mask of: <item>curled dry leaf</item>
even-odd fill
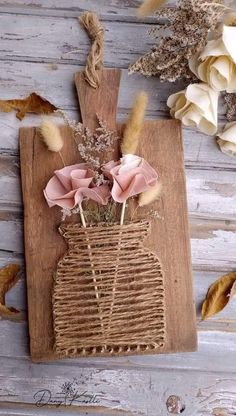
[[[0,111],[6,112],[10,112],[16,109],[16,116],[19,120],[23,119],[26,113],[46,114],[50,114],[57,110],[57,107],[56,107],[44,98],[33,92],[27,97],[23,99],[0,100]]]
[[[208,290],[207,294],[202,306],[202,319],[206,319],[213,316],[219,312],[224,309],[224,308],[228,303],[231,298],[231,292],[235,282],[236,282],[236,271],[223,276],[212,284]]]
[[[231,288],[229,296],[230,296],[230,300],[231,299],[236,296],[236,280],[233,284],[232,288]]]
[[[19,311],[14,308],[8,307],[5,304],[5,296],[8,291],[15,285],[19,278],[19,276],[20,266],[16,264],[11,264],[1,269],[0,270],[0,316],[4,318],[13,319],[19,319],[22,315]]]

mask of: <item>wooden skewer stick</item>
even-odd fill
[[[97,284],[96,275],[94,268],[94,265],[92,261],[92,255],[91,244],[90,246],[89,241],[87,238],[87,244],[91,266],[92,270],[93,280],[95,291],[95,295],[97,300],[99,312],[100,319],[101,321],[101,326],[104,333],[104,326],[102,320],[102,315],[99,300],[99,293]],[[82,203],[81,202],[77,205],[79,205],[79,209],[81,221],[84,228],[87,228],[86,220],[85,219],[84,212],[82,207]]]

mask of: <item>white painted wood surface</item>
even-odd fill
[[[184,134],[185,156],[195,293],[199,334],[199,349],[197,353],[156,356],[101,359],[84,359],[37,365],[31,363],[28,353],[27,321],[16,323],[0,320],[0,415],[69,415],[75,413],[82,415],[121,415],[136,414],[153,416],[168,415],[166,403],[169,396],[179,396],[185,405],[182,413],[187,416],[236,415],[236,299],[225,310],[212,319],[202,323],[200,316],[200,308],[208,286],[222,274],[236,269],[236,203],[236,161],[223,155],[218,149],[213,138],[185,129]],[[127,66],[151,47],[152,41],[147,32],[152,26],[155,18],[148,18],[138,23],[135,17],[135,10],[140,0],[0,0],[0,98],[25,97],[30,91],[36,91],[67,111],[70,117],[78,118],[77,101],[72,74],[83,67],[89,46],[88,40],[75,18],[84,10],[91,9],[99,12],[106,28],[106,47],[105,60],[106,66],[123,68],[118,108],[118,117],[121,121],[130,109],[134,93],[141,88],[149,93],[148,117],[169,117],[165,102],[169,94],[180,89],[181,85],[161,84],[156,78],[146,79],[140,75],[127,76]],[[23,218],[19,175],[18,128],[24,125],[37,125],[40,119],[35,116],[27,116],[21,124],[13,114],[0,114],[0,267],[11,262],[19,262],[23,265]],[[38,390],[49,389],[55,397],[65,382],[76,382],[81,403],[74,401],[71,406],[47,407],[36,407],[34,395]],[[7,303],[26,312],[25,280],[23,271],[20,281],[7,295]],[[224,105],[219,108],[221,126],[224,122]],[[97,403],[90,401],[97,395]]]

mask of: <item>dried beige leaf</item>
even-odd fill
[[[0,270],[0,316],[5,318],[16,319],[20,319],[18,318],[23,316],[22,315],[19,311],[14,308],[10,308],[5,305],[5,296],[8,291],[15,285],[19,278],[19,276],[20,266],[16,264],[11,264],[1,269]]]
[[[211,285],[208,291],[205,299],[203,303],[202,308],[201,315],[202,313],[202,319],[206,319],[216,314],[222,310],[226,306],[230,299],[230,294],[233,286],[236,281],[236,271],[223,276]]]
[[[26,113],[46,114],[50,114],[57,110],[57,107],[56,107],[48,101],[34,92],[27,97],[23,99],[0,100],[0,111],[6,112],[10,112],[16,109],[16,116],[19,120],[23,119]]]
[[[233,284],[232,289],[231,287],[230,296],[229,294],[230,298],[231,299],[236,296],[236,280]]]

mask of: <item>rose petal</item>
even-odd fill
[[[130,166],[129,170],[123,171],[124,165],[111,163],[104,166],[104,174],[109,175],[113,178],[113,185],[111,193],[114,200],[121,203],[130,197],[138,194],[149,189],[157,183],[158,176],[155,170],[143,159],[139,161],[140,157],[134,158],[133,157],[133,161],[136,160],[136,164],[139,162],[139,165],[135,167]],[[132,159],[128,158],[130,160]]]
[[[100,185],[102,186],[91,188],[82,188],[77,190],[75,194],[75,205],[79,204],[82,200],[86,199],[90,199],[102,205],[106,205],[110,196],[110,191],[108,186],[106,185]]]
[[[235,40],[236,36],[236,27],[234,26],[228,26],[224,25],[223,28],[223,30],[222,39],[226,49],[234,62],[235,64],[236,62],[236,44]]]
[[[209,41],[208,42],[206,46],[202,52],[199,57],[202,61],[203,60],[208,57],[216,56],[228,55],[228,52],[224,43],[221,37],[217,39]]]
[[[224,129],[222,132],[218,133],[218,137],[222,139],[223,140],[236,144],[236,122],[229,122],[231,123],[227,123],[224,127]]]
[[[168,106],[172,106],[170,111],[171,115],[178,119],[182,120],[183,124],[190,126],[195,126],[205,133],[211,135],[216,133],[217,129],[217,118],[218,96],[218,92],[215,91],[206,84],[201,83],[199,84],[190,84],[185,90],[170,96],[167,102]]]
[[[125,154],[121,159],[121,165],[119,171],[120,174],[123,173],[127,172],[139,166],[142,160],[142,158],[136,155],[130,154]]]
[[[110,195],[109,187],[106,185],[97,187],[93,184],[94,172],[88,168],[87,164],[83,163],[64,167],[60,170],[55,171],[55,175],[50,179],[44,191],[44,195],[49,207],[57,205],[66,209],[72,209],[85,198],[90,198],[101,204],[106,204]]]
[[[71,172],[74,170],[78,170],[81,172],[81,176],[79,177],[84,177],[86,174],[87,169],[88,171],[88,166],[84,163],[80,163],[82,164],[78,164],[67,166],[66,166],[63,168],[54,172],[57,177],[59,180],[64,186],[67,191],[71,190]]]

